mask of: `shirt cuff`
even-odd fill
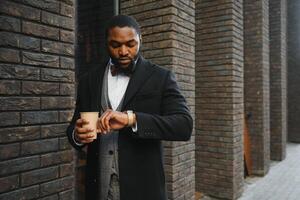
[[[135,123],[135,125],[131,127],[133,132],[136,133],[138,128],[137,125],[137,123]]]
[[[82,146],[85,144],[78,142],[75,138],[75,130],[73,130],[72,134],[72,138],[74,142],[77,146]]]

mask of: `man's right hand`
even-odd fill
[[[82,126],[89,123],[89,122],[83,119],[79,119],[76,121],[75,130],[75,140],[80,143],[82,143],[84,144],[93,142],[94,139],[90,139],[94,137],[94,135],[92,133],[88,134],[88,133],[93,131],[93,129],[87,128],[83,128]]]

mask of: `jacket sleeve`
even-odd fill
[[[74,137],[74,130],[76,121],[80,118],[80,96],[81,96],[80,94],[83,88],[82,89],[83,84],[79,81],[78,87],[77,88],[77,92],[76,105],[74,113],[71,121],[66,131],[67,136],[70,143],[76,150],[80,150],[86,145],[79,145],[75,142]]]
[[[157,139],[173,141],[186,141],[190,139],[192,133],[193,127],[193,120],[191,116],[184,97],[180,92],[179,88],[176,82],[175,76],[172,72],[168,72],[168,74],[164,86],[161,105],[162,114],[160,115],[144,113],[140,112],[136,112],[137,126],[137,132],[132,132],[133,137],[137,138],[150,139]]]

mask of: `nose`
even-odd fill
[[[119,52],[118,52],[121,57],[127,56],[128,54],[128,50],[126,46],[124,45],[123,45],[119,48]]]

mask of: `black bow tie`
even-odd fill
[[[117,76],[115,75],[122,74],[127,76],[131,76],[132,72],[132,71],[128,66],[127,68],[117,67],[114,65],[112,65],[111,68],[111,72],[112,76]]]

